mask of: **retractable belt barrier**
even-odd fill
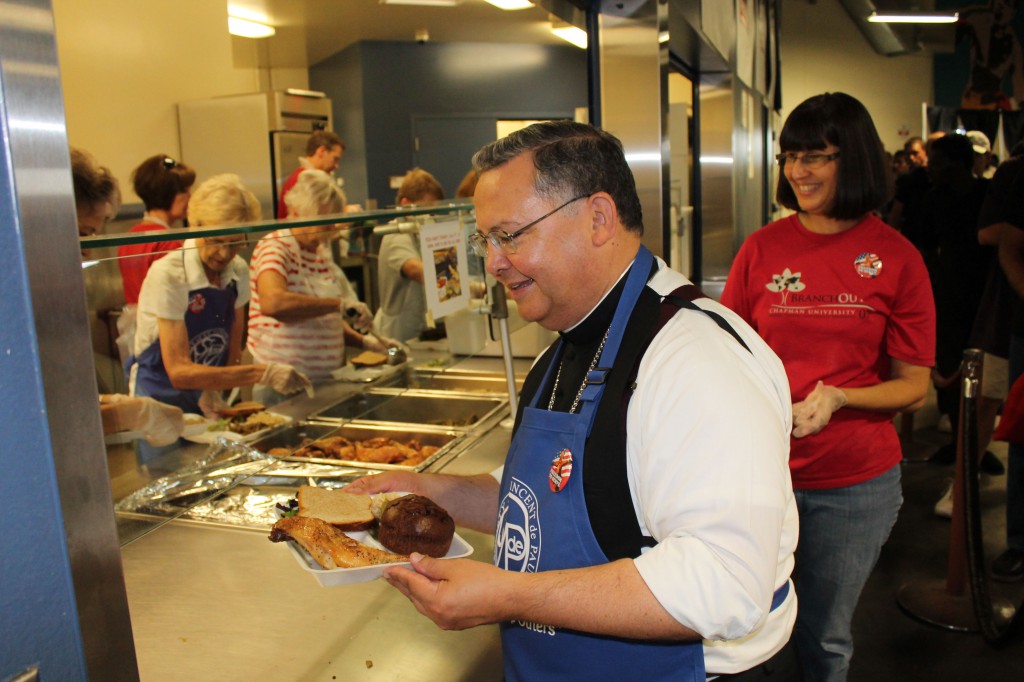
[[[910,615],[932,625],[960,632],[980,632],[989,644],[997,648],[1007,644],[1024,621],[1024,604],[1016,608],[1007,601],[993,598],[990,592],[984,549],[980,503],[979,478],[978,402],[982,394],[981,385],[983,353],[976,349],[967,349],[955,376],[961,383],[956,460],[947,572],[945,579],[916,579],[901,586],[897,596],[898,605]]]
[[[963,502],[959,509],[965,534],[967,572],[977,626],[987,643],[997,648],[1005,646],[1024,625],[1024,602],[1015,608],[1006,602],[994,601],[990,592],[984,548],[979,487],[978,401],[981,395],[981,383],[983,352],[976,349],[969,349],[964,352],[962,367],[961,409],[959,437],[957,447],[957,470],[960,475],[953,485],[960,487],[960,496]],[[954,489],[954,518],[957,514],[956,495]]]

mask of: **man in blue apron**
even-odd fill
[[[569,679],[790,680],[800,677],[789,641],[797,604],[789,582],[798,525],[787,464],[791,420],[788,381],[777,357],[738,316],[706,298],[641,245],[642,219],[633,179],[618,139],[589,126],[564,121],[533,125],[482,149],[473,161],[480,174],[475,199],[478,233],[470,239],[474,250],[486,256],[487,271],[504,284],[522,316],[560,333],[561,339],[539,359],[527,379],[513,437],[501,477],[392,473],[362,479],[348,488],[357,491],[414,490],[444,505],[460,525],[495,532],[495,565],[412,556],[412,569],[388,569],[385,577],[443,629],[500,623],[507,680]]]

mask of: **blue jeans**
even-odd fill
[[[1007,544],[1009,548],[1024,552],[1024,446],[1010,443],[1008,449],[1008,464],[1006,478],[1006,514]],[[1011,335],[1010,344],[1008,379],[1010,387],[1024,371],[1024,337]]]
[[[795,558],[794,582],[798,598],[798,612],[794,634],[805,682],[840,682],[846,679],[853,650],[851,622],[859,597],[895,522],[902,502],[900,465],[896,465],[884,474],[863,483],[834,489],[794,490],[800,518],[800,536]]]

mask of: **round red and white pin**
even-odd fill
[[[876,254],[869,252],[864,252],[856,257],[854,263],[855,270],[860,277],[867,278],[874,278],[879,276],[882,270],[883,264],[881,258]]]

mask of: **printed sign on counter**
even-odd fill
[[[436,320],[466,307],[470,300],[466,238],[463,227],[458,219],[424,224],[420,230],[420,245],[424,268],[424,282],[428,309]]]

